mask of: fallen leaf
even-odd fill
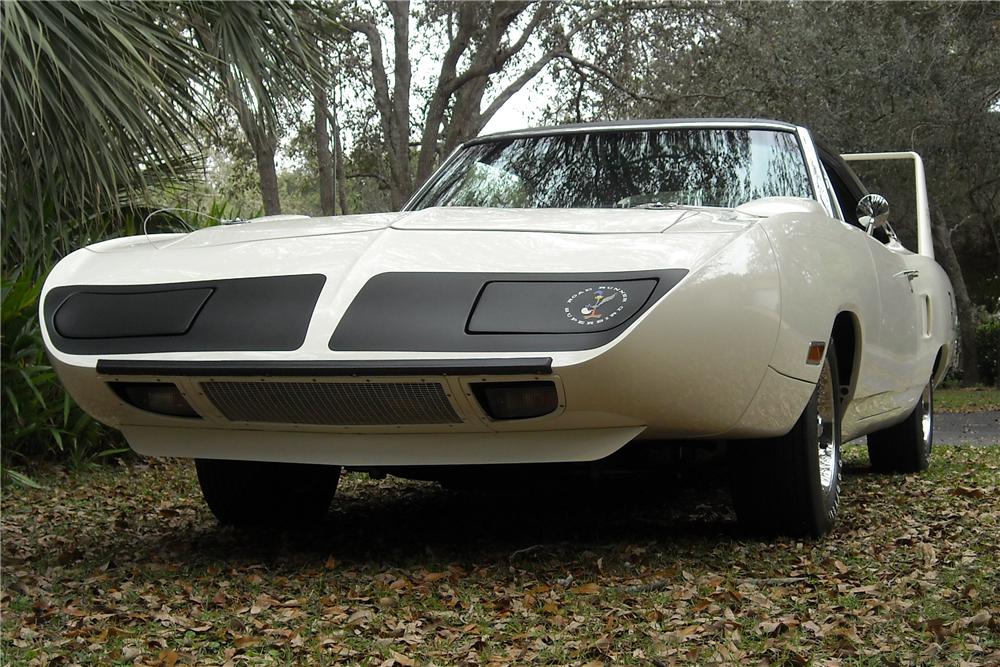
[[[983,609],[969,619],[969,625],[985,625],[991,620],[991,615],[989,611],[985,609]]]
[[[922,542],[918,546],[921,552],[925,569],[929,568],[937,562],[936,550],[934,546],[926,542]]]
[[[157,667],[173,667],[178,661],[180,657],[176,651],[170,649],[166,649],[160,653],[157,659]]]
[[[393,652],[392,657],[395,662],[403,667],[414,667],[415,663],[413,659],[407,657],[397,652]]]
[[[587,584],[582,584],[569,589],[570,592],[578,594],[595,594],[599,592],[600,588],[598,584],[594,583],[585,583]]]
[[[764,635],[774,637],[786,632],[789,628],[783,621],[766,621],[760,623],[758,626],[758,632]]]

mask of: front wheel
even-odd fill
[[[882,473],[893,472],[914,473],[928,469],[933,441],[933,384],[927,383],[915,408],[903,422],[869,435],[868,440],[869,459],[873,470]]]
[[[205,501],[220,523],[242,527],[303,525],[319,521],[326,515],[339,482],[340,466],[332,466],[271,462],[200,459],[195,461],[198,477]]]
[[[841,459],[841,414],[840,389],[835,350],[830,344],[816,389],[792,430],[784,436],[755,442],[730,442],[728,449],[732,493],[737,515],[742,527],[755,534],[820,537],[833,526],[839,508]]]

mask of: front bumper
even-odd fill
[[[567,410],[566,387],[549,357],[521,358],[355,361],[281,361],[99,360],[93,369],[56,364],[67,388],[95,417],[122,430],[133,450],[146,455],[317,463],[360,466],[536,463],[588,461],[606,457],[641,434],[646,426],[635,416],[588,410]],[[558,395],[558,408],[542,417],[511,420],[492,420],[474,394],[475,383],[541,382],[554,384]],[[171,383],[200,416],[192,418],[153,414],[129,404],[112,387],[118,383]]]

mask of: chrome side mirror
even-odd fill
[[[859,222],[864,225],[869,232],[873,231],[874,229],[883,227],[888,223],[889,213],[889,204],[885,197],[878,194],[868,194],[863,197],[857,205],[856,212]]]

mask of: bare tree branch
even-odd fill
[[[638,93],[631,87],[622,82],[612,73],[606,69],[600,66],[572,55],[571,53],[565,52],[560,56],[564,59],[579,68],[588,70],[598,75],[613,87],[633,99],[653,102],[663,104],[668,104],[667,98],[652,96]]]
[[[540,6],[516,43],[506,50],[499,51],[499,42],[508,28],[529,3],[520,3],[492,16],[487,36],[472,65],[465,71],[453,79],[444,89],[451,95],[464,85],[475,79],[499,72],[505,63],[522,49],[541,20],[541,11],[548,11],[546,2]]]
[[[501,92],[480,115],[480,126],[477,131],[487,124],[490,120],[509,100],[513,96],[540,73],[550,62],[563,54],[562,50],[550,50],[537,60],[516,79]]]
[[[408,3],[398,3],[405,6],[401,8],[394,3],[388,3],[394,22],[394,48],[402,49],[403,53],[395,52],[394,89],[396,99],[390,96],[388,79],[380,34],[376,25],[369,21],[345,22],[347,30],[363,34],[368,41],[371,59],[374,94],[382,131],[388,148],[391,179],[391,197],[393,206],[401,206],[411,186],[408,151],[410,66],[408,51]]]
[[[388,141],[392,135],[391,122],[389,111],[391,105],[381,39],[377,26],[370,22],[346,22],[345,27],[350,31],[359,33],[364,35],[368,41],[371,57],[373,86],[376,105],[380,115],[383,133]]]
[[[452,94],[446,90],[456,76],[458,61],[468,48],[477,25],[476,18],[477,5],[473,3],[461,3],[459,7],[458,29],[450,41],[449,46],[443,58],[436,87],[429,100],[421,141],[417,172],[417,180],[421,182],[429,175],[436,160],[436,147],[442,125]],[[449,30],[451,25],[449,13]]]

